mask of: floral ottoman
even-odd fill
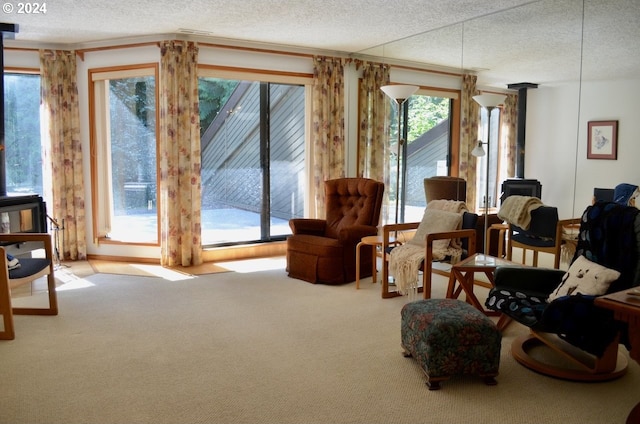
[[[495,378],[498,374],[502,336],[493,321],[471,305],[457,299],[427,299],[408,303],[401,309],[401,339],[405,356],[415,358],[427,376],[427,384],[430,390],[440,389],[440,382],[458,374],[469,374],[481,376],[487,385],[497,385]]]

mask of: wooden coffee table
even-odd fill
[[[462,291],[466,292],[466,301],[488,316],[499,316],[497,327],[501,331],[511,322],[511,318],[499,312],[485,309],[474,293],[474,285],[481,285],[488,288],[494,287],[494,274],[497,267],[507,265],[516,265],[523,266],[508,260],[479,253],[481,254],[474,254],[453,265],[450,272],[449,283],[447,291],[447,298],[458,298]],[[490,283],[486,283],[475,279],[475,273],[484,273]]]

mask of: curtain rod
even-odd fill
[[[261,53],[277,54],[290,56],[312,58],[320,55],[316,54],[281,51],[274,49],[266,49],[254,47],[244,47],[227,45],[214,43],[198,42],[199,46],[254,52]],[[159,40],[154,42],[147,42],[108,46],[80,49],[74,50],[83,62],[85,53],[120,49],[141,47],[157,45],[159,48],[160,44]],[[426,69],[414,66],[389,64],[390,68],[402,69],[449,76],[461,77],[464,73]],[[36,48],[14,47],[5,47],[5,50],[28,51],[39,51],[40,49]],[[355,60],[363,60],[370,61],[372,60],[344,57],[350,61]],[[45,49],[48,50],[56,50],[54,49]],[[384,60],[384,58],[379,59]]]

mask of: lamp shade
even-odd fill
[[[503,103],[506,98],[506,95],[486,93],[474,96],[472,97],[476,102],[482,106],[487,108],[492,107],[497,107],[498,105]]]
[[[480,157],[485,156],[486,153],[482,145],[483,144],[482,141],[478,141],[478,143],[476,147],[471,151],[471,155],[475,157]]]
[[[407,85],[403,85],[397,84],[395,85],[386,85],[380,87],[383,92],[389,97],[394,100],[400,102],[408,98],[412,95],[418,90],[419,86]]]

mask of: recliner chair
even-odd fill
[[[290,220],[289,224],[293,234],[287,238],[287,272],[290,277],[314,283],[339,284],[354,281],[356,273],[356,246],[364,236],[377,235],[384,190],[384,183],[365,178],[342,178],[325,181],[326,219],[313,219],[299,218]],[[364,249],[360,258],[360,278],[371,276],[373,256],[370,250]]]
[[[629,344],[624,338],[627,332],[620,332],[624,324],[615,320],[612,311],[595,306],[594,299],[599,295],[615,292],[640,285],[640,264],[638,258],[640,250],[640,212],[637,208],[613,203],[600,202],[587,208],[582,216],[576,251],[572,265],[567,272],[555,269],[523,267],[498,267],[495,273],[495,286],[490,291],[485,305],[490,309],[500,312],[531,329],[530,334],[516,339],[512,345],[512,354],[518,362],[538,372],[555,377],[579,381],[603,381],[619,377],[626,372],[627,358],[618,353],[618,343]],[[599,287],[604,294],[581,284],[596,272],[598,277],[592,280],[603,285],[603,272],[619,272],[619,277],[611,282],[608,288],[604,285]],[[547,346],[562,357],[563,361],[570,360],[571,367],[561,365],[534,351],[537,346]],[[597,271],[595,263],[607,269]]]

